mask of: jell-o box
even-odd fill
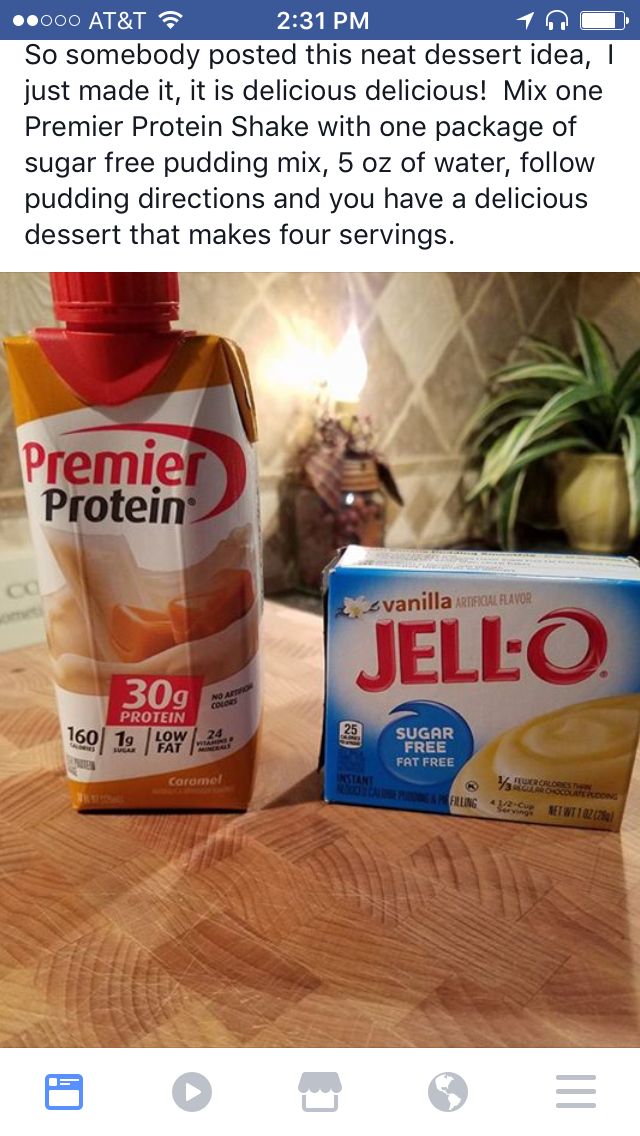
[[[617,830],[621,823],[638,741],[640,714],[640,565],[632,558],[553,554],[379,550],[352,546],[340,553],[325,573],[326,696],[324,742],[325,796],[328,801],[524,822]]]

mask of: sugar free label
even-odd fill
[[[378,742],[378,754],[386,769],[397,777],[417,785],[448,787],[459,771],[472,755],[474,747],[472,731],[464,718],[453,709],[437,702],[415,700],[399,705],[390,713],[394,716],[403,713],[383,729]]]

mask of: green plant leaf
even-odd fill
[[[569,408],[548,421],[540,422],[536,427],[534,435],[526,442],[527,445],[555,435],[566,437],[570,433],[575,435],[578,431],[585,442],[585,448],[594,448],[600,451],[604,448],[604,437],[601,433],[599,422],[591,416],[587,416],[581,407]],[[601,436],[596,440],[590,437],[586,431],[588,426]]]
[[[536,436],[538,430],[549,425],[560,424],[567,412],[576,407],[584,408],[597,402],[597,396],[592,387],[584,386],[580,388],[571,388],[558,392],[548,400],[544,406],[540,408],[535,417],[529,424],[529,429],[523,440],[523,445],[525,445]]]
[[[522,348],[529,348],[532,353],[537,355],[544,360],[547,360],[563,364],[572,368],[576,366],[575,362],[567,352],[544,340],[534,336],[526,336],[522,342]]]
[[[638,350],[627,360],[620,370],[616,379],[614,387],[614,392],[617,399],[621,405],[626,400],[633,396],[640,397],[640,350]]]
[[[496,383],[501,385],[535,380],[553,385],[577,385],[584,384],[587,380],[587,376],[584,371],[574,365],[541,362],[539,363],[523,363],[506,367],[494,373],[492,377]]]
[[[622,444],[630,503],[629,537],[633,541],[640,530],[640,416],[625,415],[623,420],[626,431],[622,438]]]
[[[515,425],[495,442],[486,453],[481,472],[478,480],[468,499],[472,500],[484,490],[490,488],[495,488],[508,471],[513,459],[519,451],[518,443],[520,438],[529,425],[530,419],[521,419]]]
[[[500,445],[501,437],[488,455],[489,461],[485,460],[479,479],[467,496],[467,501],[472,501],[490,488],[499,491],[500,484],[511,475],[517,473],[554,453],[559,453],[565,450],[579,450],[584,453],[600,453],[599,447],[582,436],[562,435],[545,441],[539,440],[528,447],[510,461],[507,473],[497,477],[494,473],[504,452],[504,446]]]
[[[563,436],[535,444],[523,451],[513,463],[510,471],[515,472],[523,469],[547,456],[567,450],[578,450],[582,452],[599,452],[598,447],[581,436]]]
[[[492,441],[485,453],[475,486],[468,493],[466,500],[470,502],[486,493],[495,486],[491,476],[491,469],[496,463],[500,454],[509,442],[509,438],[513,428]]]
[[[572,407],[591,402],[594,396],[593,387],[571,388],[557,393],[531,418],[517,425],[522,428],[516,431],[515,426],[509,434],[504,449],[498,452],[489,472],[494,486],[509,470],[513,462],[524,449],[533,442],[565,427],[567,423],[566,414]]]
[[[548,400],[549,391],[532,386],[520,388],[517,392],[509,390],[486,398],[474,412],[464,429],[462,437],[463,443],[473,436],[478,429],[484,426],[485,422],[504,407],[518,405],[535,407],[543,405]]]
[[[472,442],[472,452],[481,453],[485,444],[493,435],[498,430],[502,431],[504,427],[515,420],[532,417],[536,413],[536,409],[532,407],[525,407],[518,403],[514,403],[500,414],[495,415],[483,429],[477,432]]]
[[[600,330],[586,319],[576,319],[575,328],[583,366],[559,348],[533,337],[522,342],[519,361],[509,363],[490,377],[490,393],[469,422],[463,440],[472,442],[472,453],[484,456],[480,472],[468,499],[482,498],[493,502],[498,514],[502,542],[511,545],[524,476],[534,463],[564,449],[594,452],[624,453],[631,503],[630,535],[640,534],[640,350],[634,353],[619,370],[612,348]],[[521,357],[527,349],[531,358]]]
[[[497,506],[497,532],[499,544],[502,548],[511,550],[515,548],[515,527],[517,519],[519,504],[527,470],[522,470],[505,480],[499,491]]]
[[[592,322],[578,316],[576,320],[576,333],[586,373],[597,388],[606,394],[613,391],[616,375],[616,365],[612,349],[602,333]]]

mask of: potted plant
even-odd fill
[[[545,341],[529,338],[524,342],[528,357],[509,364],[490,377],[488,395],[465,431],[473,456],[482,466],[468,500],[480,500],[494,512],[500,546],[513,549],[525,479],[534,477],[551,458],[555,468],[557,515],[573,548],[593,552],[624,551],[640,530],[640,351],[635,352],[621,367],[602,332],[591,322],[578,318],[574,323],[579,353],[575,358]]]

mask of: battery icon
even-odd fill
[[[624,11],[617,10],[615,11],[582,11],[580,14],[580,28],[584,31],[623,31],[629,25],[629,18]]]

